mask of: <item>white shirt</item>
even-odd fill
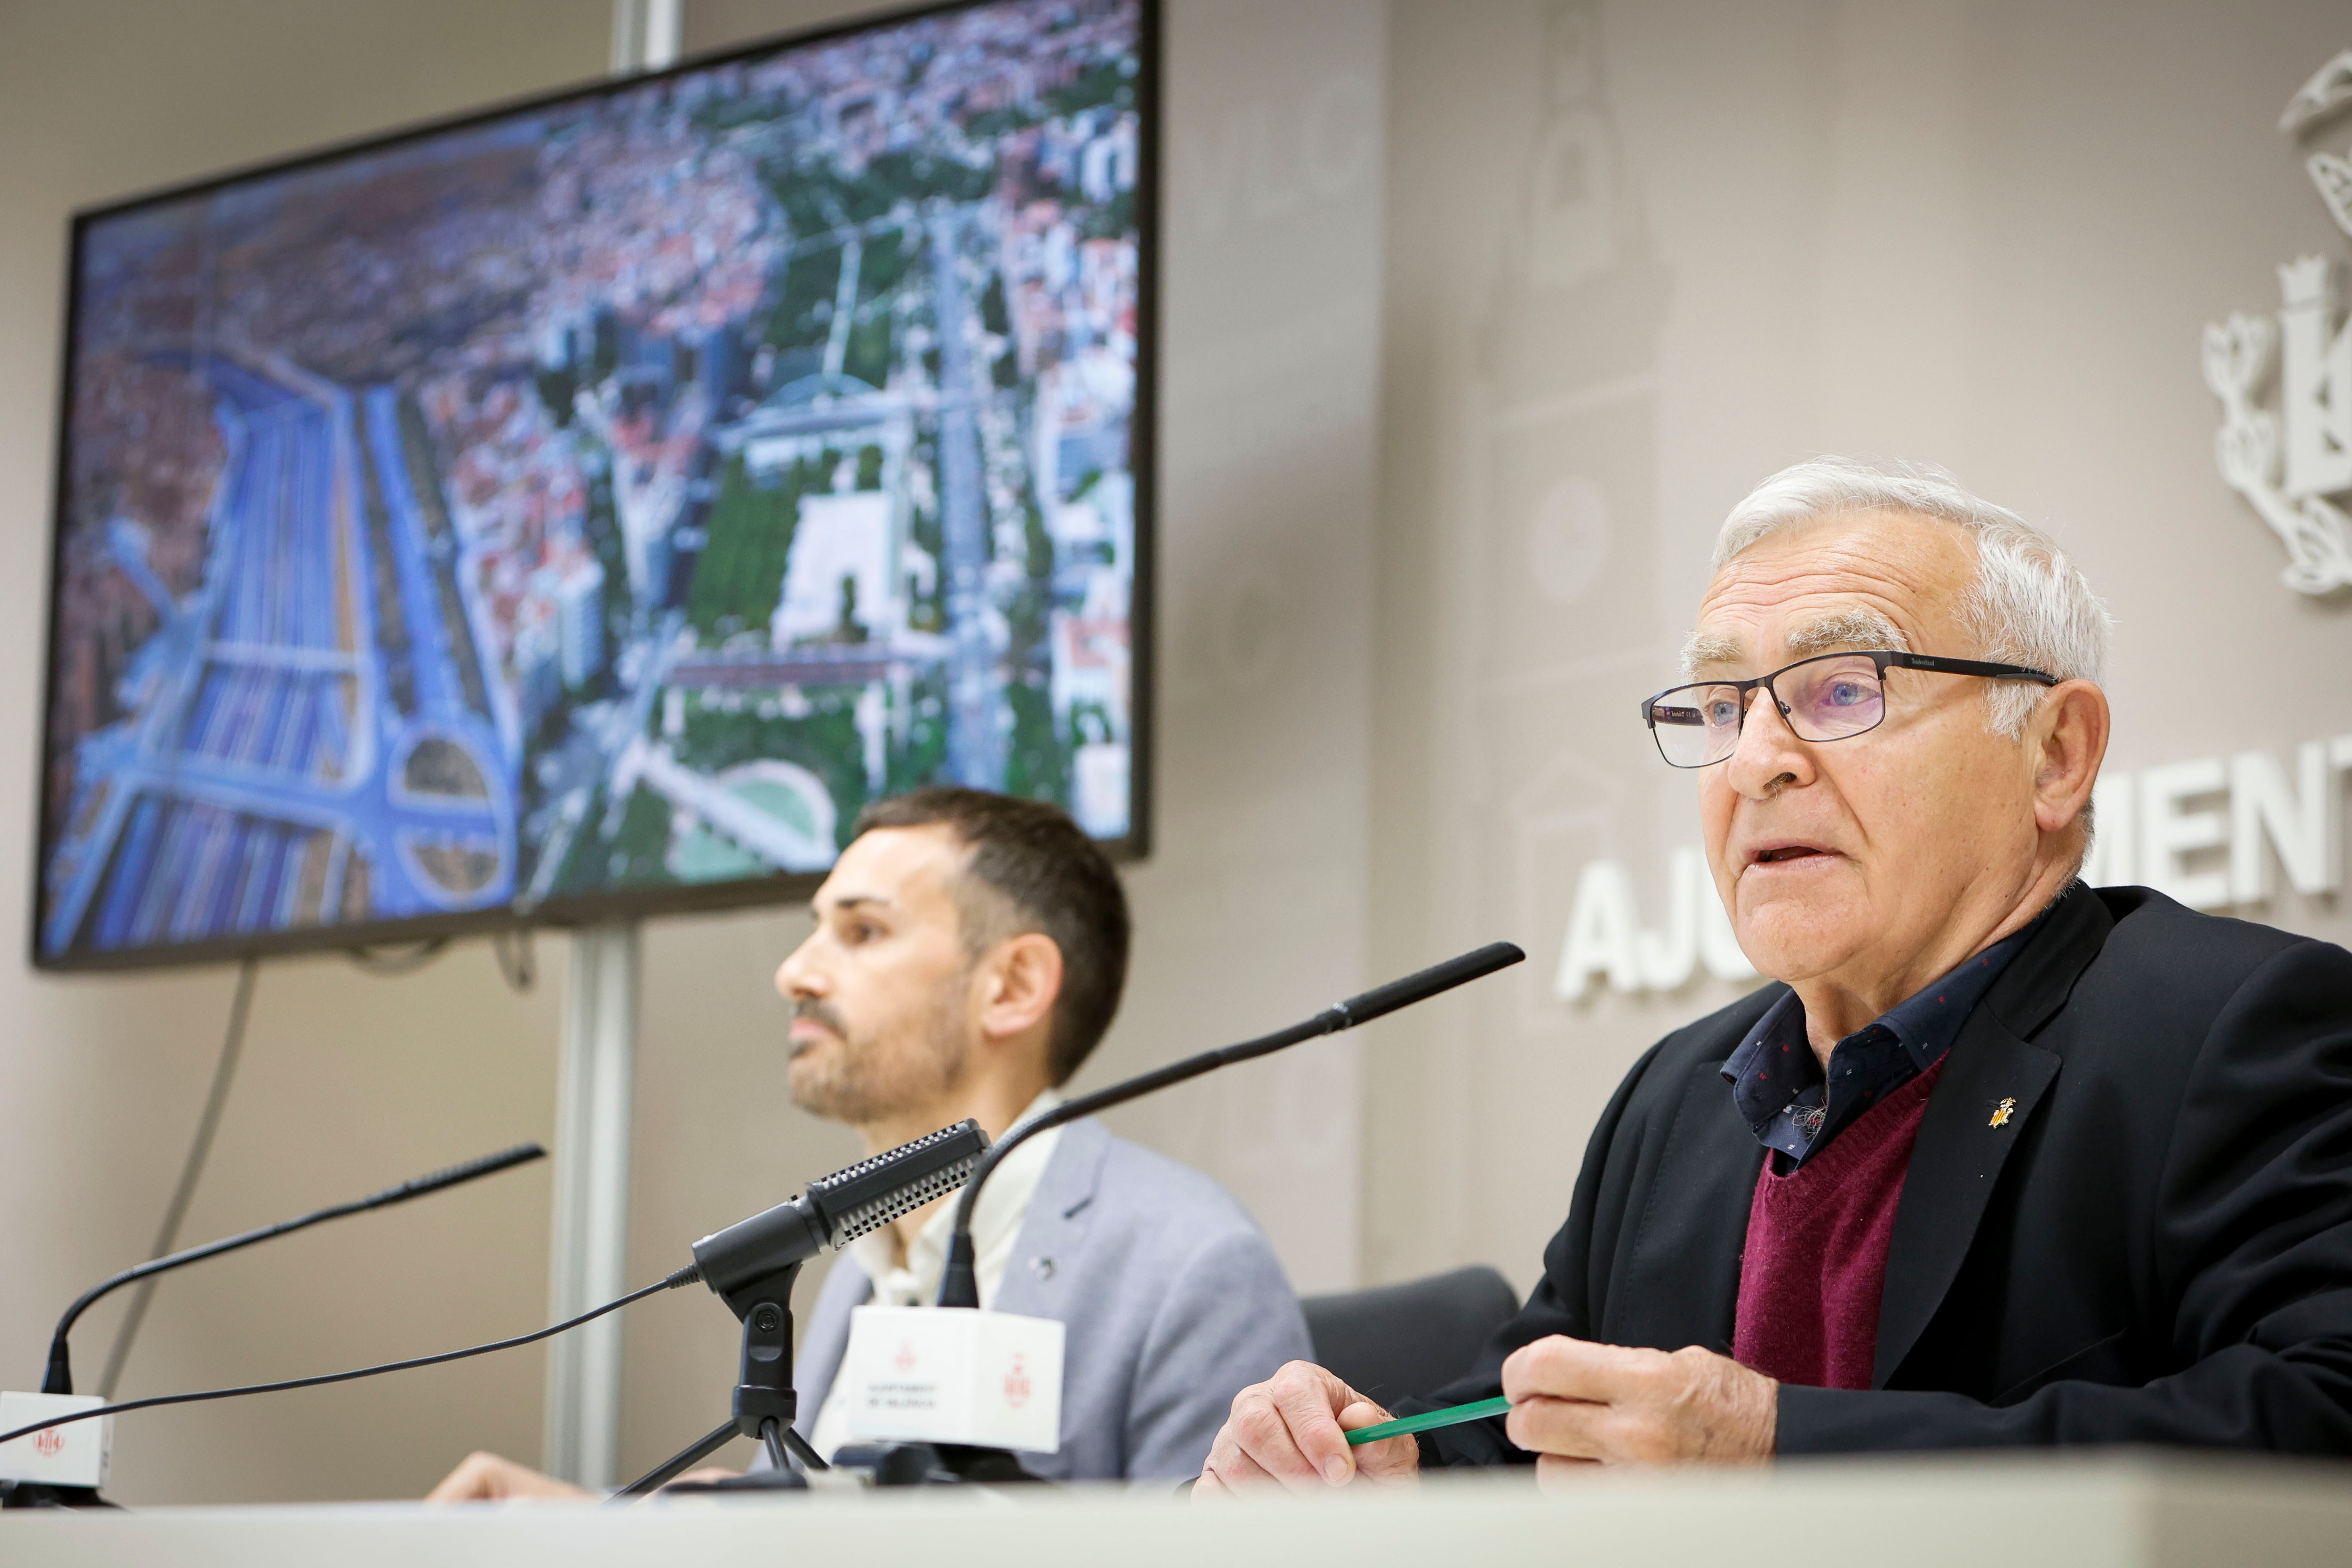
[[[1030,1205],[1063,1130],[1057,1126],[1025,1141],[994,1169],[975,1203],[972,1222],[976,1283],[982,1308],[989,1307],[999,1292]],[[929,1216],[900,1260],[895,1229],[882,1226],[851,1241],[846,1251],[874,1284],[869,1305],[929,1307],[936,1304],[956,1204],[948,1201]],[[847,1439],[843,1405],[845,1380],[836,1373],[811,1431],[811,1446],[828,1460]],[[1063,1098],[1050,1086],[1036,1096],[1016,1120],[1015,1128],[1063,1102]]]

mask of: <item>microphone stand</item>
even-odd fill
[[[656,1489],[739,1434],[762,1443],[774,1471],[710,1483],[710,1489],[798,1489],[807,1483],[788,1463],[795,1457],[813,1473],[829,1466],[793,1429],[797,1401],[793,1381],[791,1294],[802,1264],[827,1245],[835,1247],[914,1210],[961,1184],[988,1145],[978,1122],[968,1119],[812,1182],[801,1195],[696,1242],[693,1275],[723,1299],[744,1325],[741,1355],[730,1420],[612,1495],[608,1501],[625,1502]]]
[[[959,1196],[937,1305],[945,1308],[977,1308],[979,1304],[971,1224],[978,1194],[991,1173],[1010,1152],[1038,1133],[1234,1063],[1267,1055],[1312,1038],[1346,1030],[1523,961],[1526,953],[1511,942],[1495,942],[1330,1006],[1305,1022],[1249,1041],[1205,1051],[1064,1102],[1008,1131],[984,1152]]]
[[[802,1263],[794,1261],[722,1295],[743,1324],[740,1360],[730,1419],[614,1494],[608,1501],[623,1503],[658,1489],[740,1435],[762,1443],[773,1468],[773,1478],[746,1476],[728,1484],[727,1489],[773,1489],[800,1488],[806,1484],[791,1468],[787,1458],[797,1458],[809,1470],[824,1471],[827,1463],[793,1429],[798,1405],[793,1376],[793,1333],[789,1300]]]

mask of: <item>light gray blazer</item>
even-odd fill
[[[1308,1336],[1297,1301],[1266,1239],[1240,1204],[1209,1177],[1112,1134],[1097,1120],[1080,1120],[1065,1128],[1032,1198],[992,1310],[1062,1321],[1066,1326],[1060,1449],[1053,1455],[1022,1454],[1024,1467],[1050,1479],[1179,1479],[1197,1475],[1238,1391],[1294,1359],[1311,1359]],[[871,1298],[872,1282],[853,1259],[844,1256],[826,1279],[801,1338],[795,1368],[800,1431],[812,1429],[846,1348],[852,1309]]]

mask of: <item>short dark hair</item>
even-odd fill
[[[965,873],[1012,908],[1020,930],[1038,931],[1055,942],[1063,958],[1063,977],[1049,1031],[1048,1071],[1056,1086],[1072,1077],[1106,1033],[1120,1004],[1128,963],[1132,925],[1121,882],[1105,852],[1062,810],[1048,803],[954,785],[930,785],[866,805],[855,822],[853,838],[873,829],[946,826],[973,851]],[[960,896],[959,911],[965,942],[975,954],[1007,934],[997,910]]]

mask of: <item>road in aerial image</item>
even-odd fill
[[[125,685],[142,695],[137,719],[90,751],[106,795],[61,837],[54,858],[75,868],[50,916],[53,944],[88,920],[101,947],[196,941],[291,924],[447,910],[502,900],[512,857],[512,798],[486,717],[465,701],[481,678],[458,670],[472,644],[440,620],[431,542],[402,465],[394,394],[382,387],[359,399],[310,376],[268,374],[210,354],[190,366],[215,393],[228,451],[203,590],[185,605],[163,599],[164,622],[136,659]],[[116,529],[115,552],[143,567],[136,527]]]
[[[1106,839],[1129,831],[1141,142],[1134,0],[1010,0],[730,62],[91,216],[79,226],[45,776],[39,954],[73,958],[823,870],[867,801],[944,779],[1057,801]]]

